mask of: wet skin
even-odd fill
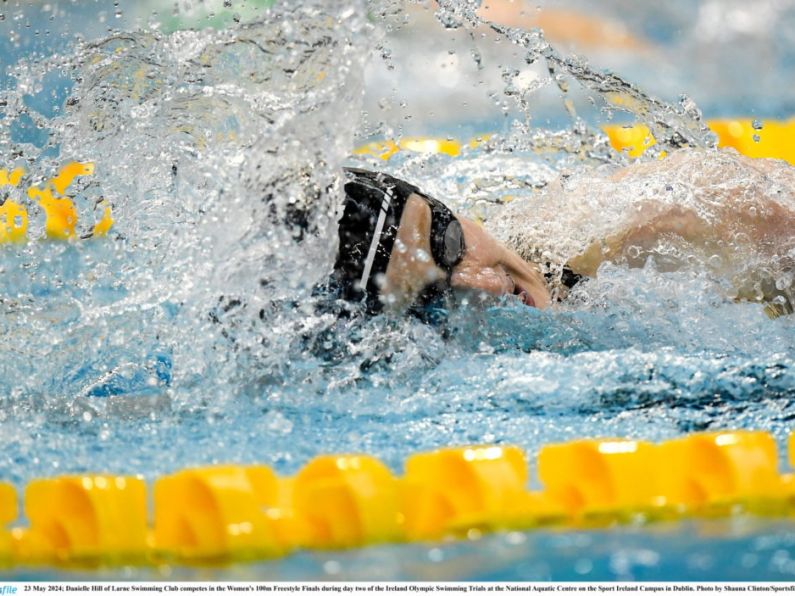
[[[537,266],[527,262],[493,238],[478,223],[458,216],[463,230],[466,250],[462,259],[453,270],[450,282],[452,287],[477,291],[493,296],[514,295],[525,304],[532,307],[544,308],[550,305],[550,294],[543,276]],[[388,309],[400,311],[409,307],[427,285],[446,279],[446,272],[433,262],[430,244],[431,210],[421,198],[413,195],[406,202],[390,260],[382,284],[381,297]]]
[[[759,275],[732,266],[739,252],[752,250],[761,255],[776,258],[781,268],[792,271],[795,252],[795,212],[752,186],[727,186],[722,179],[723,169],[702,169],[699,174],[697,202],[687,206],[651,201],[641,202],[616,232],[593,242],[584,251],[569,258],[566,264],[573,272],[593,278],[604,261],[642,268],[659,240],[678,238],[696,248],[701,247],[718,257],[718,264],[709,266],[729,276],[737,290],[737,299],[766,302],[785,295],[788,303],[781,313],[792,313],[795,286],[791,283],[785,288],[759,287]],[[526,261],[491,237],[479,224],[459,216],[467,250],[461,262],[454,268],[450,282],[453,288],[464,288],[490,295],[515,295],[530,307],[546,308],[551,302],[549,289],[537,265]],[[382,285],[382,298],[389,310],[406,310],[428,284],[447,278],[445,272],[432,261],[430,245],[431,210],[421,198],[412,195],[406,203],[390,261]],[[725,152],[715,155],[727,162],[727,167],[744,168],[754,180],[764,181],[776,174],[783,189],[793,188],[795,173],[775,160],[753,159]],[[617,171],[610,178],[617,183],[627,176],[654,178],[670,170],[697,165],[702,153],[683,151],[672,154],[664,160],[635,165]],[[684,261],[680,264],[667,262],[665,267],[675,269],[688,265]]]

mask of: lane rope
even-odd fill
[[[368,455],[321,455],[311,460],[293,477],[281,477],[266,465],[219,465],[182,470],[153,481],[151,512],[148,508],[148,487],[143,478],[108,474],[83,474],[31,480],[24,491],[25,524],[21,524],[17,495],[12,485],[0,482],[0,526],[13,526],[0,532],[0,561],[7,566],[90,564],[158,564],[171,561],[193,564],[281,557],[297,549],[331,549],[359,547],[376,543],[425,541],[479,536],[484,532],[552,527],[562,528],[607,527],[617,523],[750,514],[782,516],[795,512],[795,479],[791,473],[779,473],[776,441],[768,433],[742,430],[693,434],[657,444],[629,439],[584,439],[541,447],[535,467],[541,490],[528,489],[530,470],[525,453],[519,447],[496,445],[453,447],[411,455],[404,463],[404,475],[396,476],[380,460]],[[795,466],[795,433],[788,442],[789,465]]]

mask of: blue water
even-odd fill
[[[56,579],[71,581],[140,580],[340,581],[719,581],[790,581],[795,570],[793,522],[746,519],[728,521],[718,520],[661,524],[645,529],[622,528],[588,531],[538,531],[531,533],[514,532],[487,536],[475,540],[396,546],[385,545],[348,551],[297,554],[283,560],[262,563],[198,569],[164,566],[157,569],[113,569],[57,571],[25,570],[16,573],[14,577],[22,581]]]
[[[0,477],[22,488],[31,478],[89,471],[142,475],[149,480],[180,468],[221,462],[264,463],[290,475],[317,454],[354,451],[374,454],[399,473],[408,454],[457,443],[519,444],[532,462],[541,445],[587,436],[620,436],[657,441],[700,430],[738,428],[767,430],[783,448],[795,415],[795,318],[768,319],[758,304],[733,302],[724,280],[702,268],[670,273],[651,263],[641,270],[607,266],[563,304],[545,313],[507,302],[459,308],[450,315],[446,333],[411,319],[336,320],[315,310],[309,280],[328,270],[329,237],[324,211],[338,195],[320,190],[316,214],[317,236],[295,247],[288,231],[272,228],[257,198],[267,193],[301,199],[314,191],[268,172],[299,172],[310,163],[321,190],[335,174],[354,144],[369,137],[428,131],[462,137],[489,130],[510,133],[517,121],[560,127],[570,122],[555,92],[521,113],[495,105],[486,91],[461,81],[452,91],[429,86],[411,52],[430,36],[398,29],[382,39],[357,21],[331,28],[307,17],[306,30],[266,25],[226,34],[160,38],[130,32],[91,48],[76,46],[76,31],[88,39],[147,26],[152,8],[117,13],[112,1],[58,7],[67,12],[52,21],[39,3],[11,3],[0,26],[8,35],[1,36],[4,90],[17,99],[16,114],[1,120],[3,153],[25,162],[36,184],[66,158],[97,161],[97,183],[79,182],[76,201],[83,217],[98,195],[111,197],[118,224],[108,241],[59,244],[35,241],[0,254],[0,329],[4,340],[0,361]],[[514,532],[461,542],[377,547],[345,552],[297,553],[283,560],[217,569],[10,570],[0,577],[237,579],[604,580],[775,580],[795,578],[795,528],[790,521],[740,518],[594,530]],[[593,63],[613,67],[651,94],[673,102],[684,89],[709,116],[735,114],[785,118],[793,113],[791,80],[795,42],[787,36],[795,11],[773,1],[764,6],[780,25],[768,36],[729,27],[724,37],[698,38],[706,1],[673,3],[658,9],[603,2],[602,15],[624,19],[660,46],[659,75],[640,57],[593,51]],[[535,156],[518,150],[470,154],[462,158],[401,156],[387,165],[455,203],[476,210],[486,188],[529,194],[569,167],[588,179],[591,162]],[[302,61],[274,41],[272,67],[249,37],[267,46],[277,30],[289,41],[303,34],[355,39],[350,46]],[[740,69],[771,65],[760,85],[746,85],[727,75],[718,87],[701,75],[722,65]],[[466,55],[454,33],[431,30],[441,56]],[[321,61],[330,83],[292,75],[313,60]],[[504,43],[483,51],[493,71],[502,65]],[[396,18],[393,5],[376,3],[371,20]],[[600,112],[586,101],[578,113],[599,125]],[[353,65],[368,73],[363,82],[346,71],[346,50]],[[41,74],[28,90],[15,90],[29,72]],[[388,86],[378,85],[381,70],[396,78]],[[39,57],[56,61],[37,73]],[[379,59],[390,49],[394,70]]]

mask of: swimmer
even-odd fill
[[[357,169],[346,170],[344,211],[339,224],[339,249],[331,280],[345,300],[364,303],[367,312],[417,312],[460,289],[477,295],[514,296],[527,306],[543,309],[564,298],[569,290],[583,279],[595,276],[601,263],[608,261],[633,267],[643,266],[659,241],[675,237],[718,256],[720,263],[727,263],[738,250],[737,237],[768,256],[793,254],[777,263],[791,273],[795,244],[795,211],[761,193],[761,180],[775,179],[790,196],[795,185],[795,170],[783,162],[752,160],[727,151],[703,152],[684,150],[661,161],[639,164],[612,172],[600,181],[606,195],[626,181],[642,179],[661,181],[692,170],[692,184],[702,186],[694,194],[701,202],[685,205],[659,200],[639,200],[630,214],[612,232],[582,244],[579,251],[561,257],[559,263],[540,261],[524,231],[532,229],[548,230],[552,211],[543,212],[543,200],[533,209],[524,205],[505,214],[515,233],[503,235],[513,248],[508,248],[476,222],[451,212],[444,204],[413,185],[388,175]],[[793,313],[793,287],[746,275],[746,279],[735,278],[736,298],[764,302],[771,316]],[[735,174],[740,167],[747,187],[727,185],[728,173]],[[581,204],[587,202],[589,188],[575,188],[568,192]],[[548,193],[564,193],[560,182]],[[554,237],[542,240],[554,246]]]
[[[493,295],[514,294],[526,305],[545,309],[550,303],[551,297],[541,270],[498,242],[477,223],[454,214],[441,202],[424,193],[417,187],[387,175],[358,169],[347,169],[349,180],[344,187],[346,196],[344,210],[339,227],[339,249],[332,278],[346,301],[363,301],[371,314],[385,310],[398,312],[417,307],[421,308],[456,288],[476,290]]]

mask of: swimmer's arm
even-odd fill
[[[678,206],[673,206],[651,217],[647,210],[641,210],[641,214],[634,223],[615,233],[593,242],[581,253],[568,261],[568,266],[576,273],[594,278],[600,265],[604,262],[614,262],[625,261],[631,266],[642,266],[645,256],[640,259],[631,255],[629,248],[638,247],[637,255],[644,255],[645,250],[653,246],[663,237],[675,235],[689,242],[703,246],[714,240],[714,228],[710,226],[692,210]]]
[[[593,242],[580,254],[570,259],[568,265],[576,273],[593,277],[603,262],[619,262],[638,267],[643,266],[651,248],[664,238],[677,237],[684,240],[696,248],[707,248],[727,263],[735,256],[727,250],[741,238],[743,243],[761,254],[776,255],[785,247],[792,246],[795,227],[795,212],[775,201],[756,197],[750,199],[743,193],[735,192],[723,196],[717,206],[713,207],[710,219],[699,215],[694,209],[677,205],[662,206],[651,202],[641,206],[638,212],[624,228],[615,233]]]
[[[641,223],[629,226],[617,233],[591,243],[583,252],[568,261],[569,267],[578,274],[594,277],[600,265],[605,262],[620,262],[631,266],[643,266],[653,247],[663,238],[677,236],[695,247],[704,248],[719,256],[726,273],[730,273],[736,292],[735,299],[765,303],[765,313],[772,317],[793,313],[793,286],[781,288],[763,271],[742,271],[732,264],[733,253],[726,250],[733,245],[732,236],[740,231],[754,250],[764,254],[778,254],[782,247],[792,243],[795,226],[795,213],[772,201],[765,204],[764,215],[757,210],[752,214],[746,209],[737,209],[727,200],[720,220],[710,223],[700,217],[691,209],[673,206]]]

